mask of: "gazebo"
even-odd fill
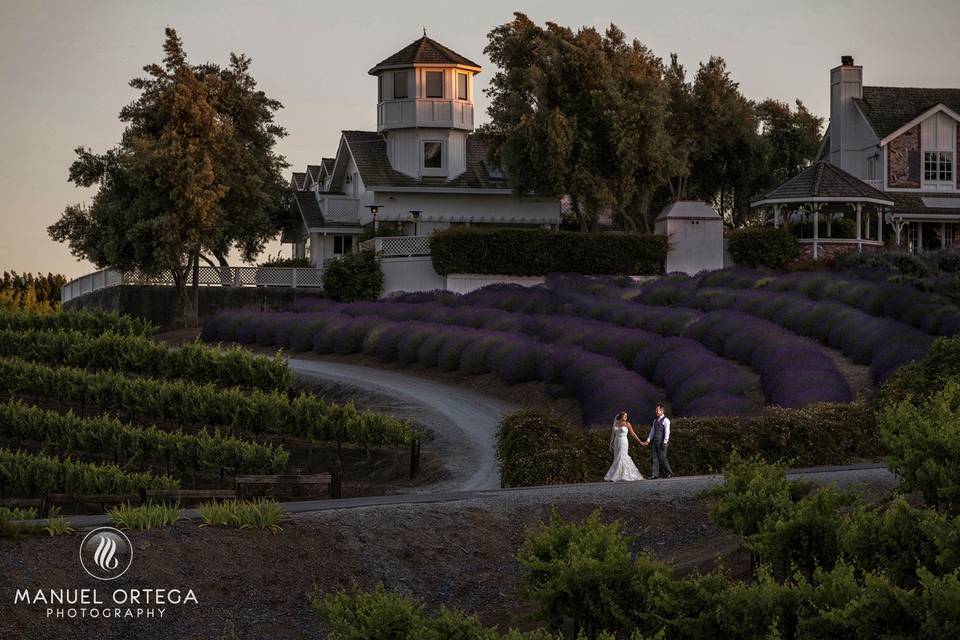
[[[849,173],[826,161],[817,161],[795,176],[787,180],[751,204],[752,208],[771,213],[774,227],[799,225],[799,241],[803,250],[814,259],[831,257],[852,251],[877,250],[884,246],[883,231],[885,216],[894,204],[885,194]]]

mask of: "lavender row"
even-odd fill
[[[798,334],[810,337],[841,351],[854,362],[870,365],[872,378],[875,384],[880,384],[894,371],[905,364],[923,357],[932,342],[932,337],[917,329],[900,322],[876,317],[839,302],[827,301],[816,302],[798,293],[780,293],[763,290],[706,288],[693,289],[678,281],[673,297],[679,300],[678,304],[703,310],[732,309],[774,322]],[[666,295],[667,285],[660,284],[655,294],[662,299]]]
[[[875,282],[832,271],[799,272],[778,276],[766,272],[741,269],[731,269],[710,273],[695,279],[698,287],[709,287],[762,288],[777,292],[796,292],[812,300],[838,302],[860,310],[870,315],[896,320],[911,326],[927,334],[949,336],[960,332],[960,309],[948,300],[938,295],[923,292],[912,286],[893,282]]]
[[[397,362],[407,365],[415,364],[474,375],[491,372],[509,385],[535,380],[558,386],[578,400],[586,425],[608,425],[619,410],[625,410],[637,415],[650,415],[658,399],[657,389],[637,373],[624,369],[615,359],[590,352],[573,345],[547,345],[517,334],[411,320],[395,322],[380,316],[350,315],[331,310],[300,313],[273,313],[221,312],[204,321],[203,336],[205,340],[232,341],[282,346],[297,350],[308,348],[322,354],[349,354],[362,352],[385,362]]]
[[[516,313],[495,308],[468,305],[453,307],[432,303],[419,304],[374,302],[343,305],[339,310],[350,315],[378,315],[395,321],[416,320],[525,334],[542,342],[579,346],[591,352],[613,358],[650,380],[664,387],[676,415],[739,415],[756,409],[747,397],[756,386],[753,380],[739,367],[691,340],[671,339],[644,330],[610,325],[602,321],[558,315]]]
[[[849,385],[831,357],[816,344],[775,324],[743,314],[735,314],[733,324],[740,323],[751,331],[735,334],[718,328],[716,333],[708,335],[698,330],[714,321],[725,320],[720,326],[725,329],[732,325],[725,316],[714,313],[703,314],[692,309],[652,306],[611,297],[594,297],[579,290],[557,290],[540,287],[533,291],[501,286],[469,294],[460,299],[457,304],[486,304],[500,307],[522,305],[524,300],[536,299],[539,304],[548,306],[556,312],[596,318],[612,324],[642,328],[664,335],[670,335],[692,339],[718,354],[749,366],[760,375],[765,397],[769,403],[789,407],[797,407],[817,402],[850,402],[852,397]],[[790,376],[785,376],[778,368],[785,361]]]

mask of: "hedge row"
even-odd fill
[[[12,356],[40,363],[80,367],[91,370],[112,370],[159,378],[182,378],[194,381],[228,386],[239,385],[267,391],[286,390],[293,382],[286,360],[277,355],[273,359],[254,355],[242,349],[223,350],[196,342],[173,348],[142,336],[126,336],[108,332],[99,336],[92,337],[76,331],[24,331],[0,330],[0,356]]]
[[[718,472],[734,450],[746,456],[758,455],[768,461],[787,461],[796,466],[815,466],[847,463],[879,456],[880,448],[877,426],[872,412],[862,404],[819,404],[800,409],[771,408],[762,415],[750,417],[676,418],[671,421],[670,461],[675,473],[686,475]],[[561,418],[531,411],[508,415],[498,428],[496,448],[503,486],[529,486],[601,480],[611,462],[609,451],[609,433],[605,431],[586,431],[574,427]],[[646,468],[647,450],[635,446],[630,454],[643,472]],[[644,437],[647,429],[645,424],[635,424],[639,436]]]
[[[799,255],[799,245],[796,238],[786,229],[763,226],[764,227],[751,227],[734,230],[727,232],[728,251],[736,264],[751,267],[765,266],[775,268],[781,268]]]
[[[120,314],[111,311],[91,310],[66,311],[48,314],[40,314],[3,308],[0,312],[0,329],[19,331],[37,330],[42,331],[77,331],[92,336],[96,336],[109,332],[121,335],[149,336],[157,329],[149,321]]]
[[[289,454],[281,448],[249,442],[202,430],[196,435],[164,431],[154,427],[142,428],[126,424],[115,418],[105,417],[83,419],[71,413],[63,414],[14,402],[0,405],[0,436],[12,439],[40,442],[46,447],[62,453],[84,452],[108,454],[125,467],[142,468],[146,462],[164,463],[183,472],[214,471],[227,469],[239,473],[280,473],[286,468]]]
[[[118,373],[92,372],[70,367],[52,367],[4,357],[0,362],[0,391],[47,397],[58,401],[68,401],[124,413],[130,416],[142,416],[185,423],[228,426],[243,431],[277,433],[320,441],[337,441],[368,446],[408,445],[415,435],[409,424],[382,414],[359,412],[353,404],[340,405],[325,402],[311,395],[300,395],[291,401],[285,393],[255,391],[248,395],[236,388],[227,389],[181,381],[130,378]]]
[[[60,460],[50,457],[0,449],[0,495],[36,496],[48,493],[93,494],[118,494],[135,492],[142,488],[160,490],[175,490],[180,488],[179,481],[164,475],[125,472],[114,465],[99,465],[77,462],[70,459]]]
[[[455,228],[434,234],[431,238],[431,253],[434,270],[441,275],[457,273],[502,274],[520,276],[536,276],[557,272],[575,272],[585,274],[609,274],[646,275],[663,273],[668,246],[666,236],[634,234],[590,233],[533,229],[493,229]]]

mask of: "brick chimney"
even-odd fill
[[[860,167],[856,166],[859,156],[852,152],[859,151],[853,141],[856,114],[853,99],[862,97],[862,67],[854,64],[853,55],[842,55],[841,65],[831,70],[830,77],[831,103],[830,114],[830,162],[856,175],[860,173]]]

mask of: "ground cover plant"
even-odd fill
[[[121,504],[108,510],[107,514],[112,524],[121,529],[134,529],[143,530],[167,526],[175,523],[181,516],[182,511],[178,505],[153,504],[141,505]]]

